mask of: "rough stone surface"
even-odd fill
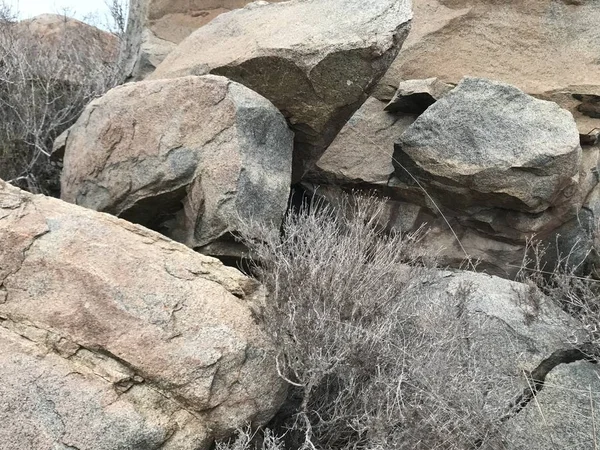
[[[600,96],[600,27],[596,26],[600,19],[600,3],[592,0],[575,1],[557,0],[492,1],[488,0],[414,0],[414,19],[411,32],[401,52],[379,85],[376,95],[389,96],[402,80],[436,77],[445,82],[457,83],[466,75],[494,79],[515,85],[529,94],[556,102],[573,113],[580,132],[585,133],[600,125],[600,119],[591,117],[581,110],[582,102],[573,98],[573,94]]]
[[[394,148],[394,143],[398,138],[416,119],[417,115],[398,115],[390,113],[384,111],[385,104],[371,96],[348,121],[317,162],[314,173],[306,178],[325,182],[345,184],[352,183],[361,183],[386,184],[394,171],[392,160]]]
[[[295,178],[299,179],[331,142],[348,118],[358,109],[395,57],[407,35],[412,14],[409,1],[403,0],[292,0],[283,3],[269,4],[265,2],[253,3],[242,9],[223,14],[185,39],[157,68],[150,78],[155,79],[212,73],[226,76],[247,86],[269,99],[288,119],[296,132],[295,165]]]
[[[50,448],[107,449],[208,449],[213,437],[224,436],[245,423],[264,424],[278,408],[286,391],[274,367],[273,346],[258,326],[250,309],[264,302],[263,289],[236,270],[137,225],[57,200],[31,195],[0,182],[0,340],[0,418],[3,424],[0,436],[10,449]]]
[[[63,200],[97,210],[107,212],[156,229],[193,248],[200,248],[221,239],[228,240],[240,220],[252,218],[268,223],[279,224],[285,210],[289,194],[293,137],[282,115],[264,98],[239,84],[218,76],[190,77],[176,79],[138,82],[115,88],[89,105],[68,133],[61,184]]]
[[[220,14],[247,5],[252,0],[132,0],[129,4],[128,25],[125,40],[125,69],[128,78],[138,81],[151,73],[160,62],[184,39],[194,31],[212,20]],[[282,0],[271,0],[275,2]]]
[[[536,232],[552,224],[559,225],[563,219],[573,217],[575,209],[583,201],[579,186],[581,151],[577,129],[570,113],[551,102],[538,100],[509,85],[478,78],[465,78],[457,87],[423,113],[402,136],[396,146],[395,158],[406,168],[413,171],[429,194],[451,209],[466,211],[484,226],[503,228],[498,233],[509,234],[510,223],[501,223],[519,220],[519,228],[512,238],[525,231]],[[398,176],[410,180],[398,170]]]
[[[435,78],[420,80],[410,80],[404,81],[399,84],[398,88],[390,102],[386,105],[385,110],[389,112],[399,112],[411,114],[421,114],[430,106],[451,90],[454,86],[442,82]]]
[[[341,190],[373,190],[388,199],[389,207],[385,226],[411,232],[424,227],[428,232],[422,242],[423,247],[438,257],[441,264],[456,267],[467,267],[469,258],[480,270],[508,278],[514,277],[522,266],[528,239],[535,237],[548,248],[542,261],[548,269],[561,264],[581,274],[594,272],[600,265],[600,259],[594,250],[596,225],[600,212],[600,195],[591,194],[598,191],[599,149],[589,145],[579,146],[580,139],[571,114],[553,103],[536,99],[511,86],[482,79],[468,78],[419,116],[382,111],[383,102],[371,97],[348,123],[316,164],[316,169],[305,178],[309,191],[322,193],[330,201]],[[395,144],[397,148],[393,155],[386,152]]]
[[[586,335],[579,324],[556,306],[535,287],[482,274],[459,271],[445,273],[434,284],[434,294],[428,298],[424,296],[419,320],[425,323],[443,320],[438,314],[453,314],[448,323],[456,320],[456,313],[463,319],[464,338],[469,364],[476,364],[482,378],[491,380],[490,390],[481,400],[491,417],[505,418],[502,427],[506,435],[505,448],[512,450],[562,448],[587,448],[592,441],[600,438],[600,430],[592,428],[592,421],[600,412],[600,379],[597,375],[597,365],[583,361],[559,364],[548,373],[544,387],[520,412],[510,407],[530,384],[529,374],[557,350],[572,349],[576,339],[585,339]],[[581,446],[572,446],[577,441]]]

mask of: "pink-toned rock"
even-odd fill
[[[388,98],[403,80],[436,77],[445,82],[457,83],[465,76],[483,77],[512,84],[531,95],[556,102],[574,115],[580,132],[584,134],[600,125],[600,118],[594,117],[593,106],[574,98],[573,94],[600,97],[600,29],[597,25],[600,20],[600,4],[596,1],[548,0],[510,0],[501,2],[485,0],[415,0],[413,26],[400,54],[380,83],[376,92],[378,98]]]
[[[285,389],[275,370],[272,344],[256,323],[250,308],[265,301],[262,288],[235,270],[135,224],[54,199],[30,195],[0,181],[0,347],[2,399],[9,408],[0,408],[3,429],[10,429],[14,449],[27,448],[32,439],[89,450],[122,448],[143,449],[207,449],[213,437],[224,435],[247,422],[264,424],[279,407]],[[25,383],[16,383],[12,376],[21,371]]]
[[[135,82],[115,88],[89,105],[69,132],[66,142],[61,198],[66,201],[113,214],[158,230],[190,247],[201,249],[218,241],[230,241],[241,218],[258,220],[278,226],[285,211],[290,190],[293,136],[283,116],[269,101],[247,88],[223,77],[210,76]]]
[[[237,8],[242,8],[253,0],[130,0],[129,5],[128,25],[126,36],[126,75],[133,80],[140,80],[151,73],[160,62],[184,39],[194,31],[208,23],[219,15]],[[271,0],[271,2],[278,2],[283,0]]]
[[[409,0],[293,0],[280,3],[255,2],[243,8],[221,15],[183,40],[156,69],[149,78],[156,79],[207,74],[223,75],[252,89],[271,101],[289,121],[296,134],[294,157],[294,179],[298,180],[308,171],[350,117],[363,103],[396,56],[409,30],[412,13]]]

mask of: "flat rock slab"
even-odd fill
[[[600,119],[591,117],[577,109],[582,105],[571,94],[586,94],[600,96],[600,65],[597,58],[600,53],[600,3],[592,0],[532,0],[497,2],[486,0],[414,0],[414,19],[410,34],[401,52],[378,86],[377,93],[387,96],[404,80],[437,77],[444,82],[457,83],[466,75],[498,80],[514,85],[529,94],[548,100],[555,101],[574,115],[580,132],[584,134],[600,125]]]
[[[404,133],[396,146],[395,158],[420,178],[427,189],[444,203],[454,208],[465,208],[483,206],[537,214],[577,199],[581,151],[577,128],[571,114],[554,103],[536,99],[509,85],[484,79],[467,77],[453,90],[425,111]],[[402,176],[403,169],[397,168],[397,175]]]
[[[209,75],[131,83],[113,89],[89,105],[68,133],[61,182],[63,200],[100,211],[107,212],[150,227],[194,248],[199,248],[228,237],[235,230],[239,220],[252,218],[278,226],[285,211],[290,190],[293,135],[282,115],[269,101],[247,88],[220,76]]]
[[[335,184],[338,183],[344,185],[365,183],[386,184],[394,171],[392,160],[395,140],[416,120],[417,115],[397,115],[384,111],[385,103],[371,96],[348,121],[317,162],[315,169],[307,178],[311,180]]]
[[[286,390],[275,369],[273,345],[257,324],[250,307],[265,301],[262,288],[236,270],[142,227],[114,217],[43,196],[33,196],[0,181],[0,387],[5,407],[0,406],[0,418],[14,445],[8,448],[39,448],[31,442],[49,442],[59,448],[64,444],[84,450],[125,448],[140,449],[207,449],[214,437],[225,436],[237,426],[266,423],[278,409]],[[22,382],[16,382],[15,373],[20,373]]]
[[[362,103],[396,56],[408,32],[412,15],[410,2],[406,0],[293,0],[281,3],[255,2],[242,9],[223,14],[182,41],[157,68],[149,78],[155,79],[212,73],[222,75],[245,85],[269,99],[289,120],[296,133],[295,173],[301,176],[333,139],[345,122]]]

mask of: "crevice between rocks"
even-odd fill
[[[537,394],[543,390],[546,377],[554,368],[562,364],[568,364],[579,361],[585,361],[597,364],[600,360],[600,347],[590,342],[572,348],[556,350],[548,357],[541,362],[533,371],[526,373],[527,386],[523,391],[514,401],[510,403],[508,412],[501,417],[499,422],[504,423],[517,415],[535,398]]]

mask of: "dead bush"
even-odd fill
[[[262,318],[280,350],[277,361],[280,373],[291,385],[290,402],[273,424],[288,449],[437,449],[502,448],[495,423],[485,408],[485,393],[492,389],[489,377],[481,373],[466,349],[464,309],[460,307],[467,294],[461,291],[450,301],[438,303],[427,301],[434,293],[438,271],[423,265],[419,249],[419,237],[384,232],[379,221],[385,203],[372,197],[348,196],[343,199],[341,209],[321,204],[303,207],[286,218],[281,231],[260,224],[246,224],[241,236],[255,256],[254,274],[271,292]],[[244,446],[228,448],[255,448],[248,440]]]
[[[28,21],[16,22],[14,13],[4,2],[0,7],[0,178],[33,192],[59,195],[59,166],[49,160],[54,140],[75,121],[88,102],[120,82],[118,44],[110,41],[119,39],[101,31],[80,33],[89,26],[65,17],[63,29],[41,40]]]

